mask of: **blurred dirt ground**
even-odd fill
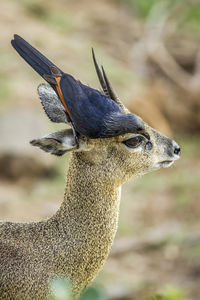
[[[17,33],[33,44],[64,70],[88,85],[99,88],[91,58],[91,46],[95,48],[98,61],[103,64],[117,93],[130,110],[140,115],[155,128],[170,136],[174,136],[182,150],[182,158],[170,168],[148,174],[134,182],[130,181],[123,188],[118,233],[109,258],[95,282],[106,293],[101,299],[130,299],[134,300],[161,299],[154,295],[162,295],[168,300],[200,300],[200,206],[199,202],[200,198],[200,76],[200,1],[170,1],[160,2],[153,0],[111,0],[81,1],[63,0],[57,1],[9,0],[1,3],[0,20],[0,155],[0,218],[5,220],[20,221],[35,221],[49,217],[56,211],[62,200],[69,157],[55,158],[29,146],[29,140],[62,128],[49,122],[42,109],[37,94],[36,89],[41,80],[19,57],[12,48],[10,44],[13,34]]]

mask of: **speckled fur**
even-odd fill
[[[103,265],[109,253],[117,228],[120,199],[120,186],[132,176],[138,176],[147,172],[154,170],[157,162],[168,158],[167,150],[171,141],[145,124],[146,131],[150,134],[154,149],[147,151],[142,148],[136,151],[130,151],[121,141],[133,135],[129,134],[115,138],[84,141],[89,151],[72,152],[66,183],[66,186],[63,203],[54,216],[47,220],[35,223],[18,223],[4,222],[0,223],[0,300],[46,299],[49,294],[49,281],[56,276],[67,276],[71,280],[73,288],[73,299],[77,299],[84,288],[91,282]]]

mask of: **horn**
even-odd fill
[[[124,111],[127,110],[121,101],[116,95],[109,81],[104,69],[102,65],[102,71],[103,75],[107,88],[109,94],[111,99],[113,99]]]
[[[102,73],[97,63],[93,47],[92,49],[92,54],[93,60],[95,67],[98,78],[102,88],[105,94],[105,95],[109,97],[119,105],[123,110],[123,111],[127,113],[128,111],[120,100],[115,94],[108,79],[104,69],[102,65]]]
[[[106,96],[110,96],[108,92],[106,84],[103,77],[100,69],[97,63],[93,47],[92,49],[92,54],[93,60],[95,67],[96,72],[100,83],[103,90]]]

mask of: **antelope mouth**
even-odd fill
[[[166,161],[159,162],[160,167],[166,168],[171,166],[174,162],[176,160],[164,160]]]

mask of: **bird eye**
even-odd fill
[[[143,140],[143,137],[139,136],[135,136],[137,137],[134,137],[124,141],[123,142],[126,146],[131,148],[135,148],[139,146]]]

